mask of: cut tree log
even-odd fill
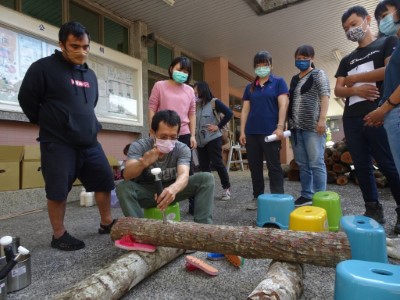
[[[332,171],[328,171],[327,174],[327,183],[336,183],[337,178],[337,174],[336,173]]]
[[[348,177],[345,175],[339,175],[336,180],[336,184],[340,185],[341,186],[348,184]]]
[[[326,159],[332,156],[333,150],[330,148],[325,148],[324,153],[324,159]]]
[[[341,162],[346,164],[348,165],[352,165],[353,163],[353,161],[351,155],[349,151],[346,151],[342,153],[340,159]]]
[[[307,232],[243,226],[236,227],[231,226],[204,224],[189,222],[171,222],[164,224],[160,220],[143,219],[127,217],[118,219],[111,232],[111,238],[115,240],[126,234],[132,234],[137,242],[158,246],[173,247],[183,249],[192,249],[200,251],[239,255],[246,258],[268,258],[282,261],[313,264],[320,266],[335,266],[339,262],[350,258],[350,247],[346,235],[341,232]]]
[[[296,161],[294,160],[296,159],[292,159],[289,164],[290,168],[290,170],[299,170],[299,167]]]
[[[67,290],[55,296],[55,299],[61,300],[84,299],[102,300],[119,299],[142,280],[185,252],[182,249],[158,247],[156,251],[152,253],[136,251],[125,254],[120,257],[112,263],[83,280]]]
[[[343,174],[351,171],[351,170],[350,166],[342,164],[343,163],[334,163],[332,167],[332,171],[336,173],[337,174]]]
[[[303,291],[303,269],[301,265],[297,263],[292,263],[276,261],[272,261],[269,266],[265,279],[258,284],[258,285],[248,297],[247,300],[294,300],[299,299]]]
[[[383,177],[377,178],[375,178],[375,180],[377,187],[382,188],[386,187],[388,184],[387,178],[384,175]]]
[[[341,156],[341,152],[340,152],[336,150],[334,150],[331,157],[334,162],[340,162]]]
[[[287,176],[289,181],[299,181],[300,179],[300,174],[299,170],[294,170],[292,169],[288,171]]]

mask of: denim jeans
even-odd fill
[[[280,158],[281,141],[277,141],[266,143],[265,140],[265,135],[246,135],[246,153],[251,174],[253,189],[253,196],[255,198],[264,193],[265,186],[263,172],[263,161],[265,156],[267,164],[270,186],[270,193],[277,194],[284,194],[283,177],[283,172],[281,167]]]
[[[200,168],[202,172],[211,172],[210,166],[210,162],[212,163],[219,176],[223,190],[224,189],[230,188],[229,176],[226,168],[222,160],[222,136],[208,142],[204,147],[197,147],[197,151],[198,155]]]
[[[377,189],[373,173],[372,158],[374,158],[380,170],[387,179],[392,194],[397,204],[400,205],[400,180],[390,149],[385,129],[382,127],[374,127],[364,126],[364,122],[362,117],[354,117],[350,118],[343,118],[343,123],[347,146],[350,152],[355,168],[355,173],[359,182],[359,186],[362,192],[363,198],[365,202],[379,202]]]
[[[189,177],[189,181],[186,187],[180,192],[176,194],[176,197],[173,203],[182,201],[191,197],[194,197],[194,221],[198,223],[212,224],[212,214],[214,198],[214,191],[215,183],[214,176],[209,173],[197,173]],[[156,188],[154,183],[139,183],[129,180],[120,182],[117,186],[116,191],[122,211],[125,216],[131,216],[139,218],[144,216],[142,208],[151,208],[157,206],[154,196],[156,192]]]
[[[301,187],[301,196],[302,196],[308,199],[312,199],[313,194],[317,192],[326,190],[327,175],[325,162],[324,161],[324,152],[326,137],[325,133],[322,136],[315,132],[296,129],[291,138],[291,143],[295,160],[299,166]]]
[[[398,173],[400,174],[400,106],[397,106],[390,111],[385,115],[384,126],[387,133],[389,145],[393,156]]]

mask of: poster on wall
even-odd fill
[[[132,122],[139,122],[138,103],[139,95],[141,87],[136,84],[138,81],[138,71],[132,68],[127,67],[93,55],[89,55],[88,64],[91,69],[93,69],[97,76],[99,85],[99,98],[97,106],[95,109],[96,115],[107,122],[128,124]],[[56,45],[34,37],[2,27],[0,26],[0,110],[9,111],[22,111],[19,105],[17,97],[20,86],[26,72],[30,65],[39,59],[51,55],[56,49],[60,49]]]

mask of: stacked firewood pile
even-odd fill
[[[325,148],[324,158],[326,166],[327,172],[327,183],[335,183],[338,185],[346,185],[350,181],[351,181],[358,185],[358,181],[356,177],[351,156],[344,141],[340,141],[335,143],[331,148]],[[295,160],[292,160],[289,165],[289,169],[287,173],[287,176],[290,181],[300,181],[299,168]],[[376,163],[374,163],[374,174],[376,183],[378,187],[382,188],[387,186],[387,180],[385,176],[380,172],[376,166]]]

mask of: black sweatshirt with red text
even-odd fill
[[[95,73],[90,69],[86,63],[82,65],[75,65],[65,60],[61,52],[57,50],[52,55],[38,60],[30,66],[22,82],[18,97],[19,103],[23,111],[31,122],[39,125],[39,136],[38,140],[41,142],[54,142],[61,143],[73,146],[84,147],[94,145],[97,141],[97,133],[102,128],[96,117],[94,110],[98,100],[98,85]]]

